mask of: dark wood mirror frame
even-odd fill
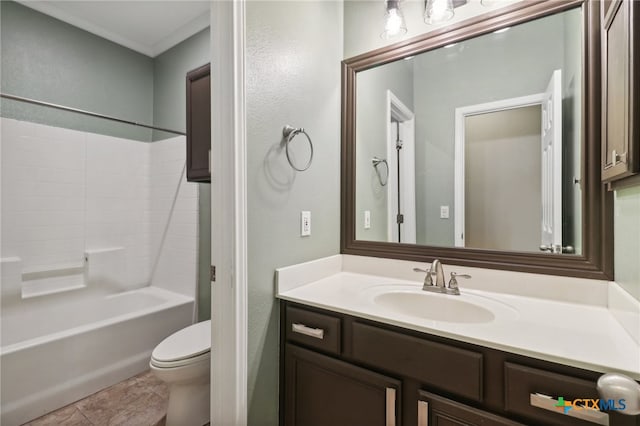
[[[613,194],[606,190],[600,179],[601,66],[600,61],[600,2],[593,0],[525,1],[401,42],[342,61],[341,230],[341,253],[429,262],[436,258],[447,264],[599,279],[613,279]],[[360,71],[497,30],[581,6],[583,7],[583,79],[582,132],[583,246],[581,255],[568,255],[501,251],[356,240],[355,217],[356,210],[355,161],[356,74]]]

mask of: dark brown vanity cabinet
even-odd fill
[[[640,171],[640,2],[628,0],[601,1],[602,50],[602,181],[611,182],[636,174]]]
[[[486,426],[522,426],[523,424],[480,410],[473,408],[452,400],[428,392],[420,391],[418,398],[418,425],[445,426],[451,425]]]
[[[398,411],[401,385],[400,381],[351,364],[292,345],[287,345],[285,352],[285,403],[286,409],[284,424],[290,426],[296,425],[315,426],[380,426],[401,424]]]
[[[210,182],[211,140],[211,102],[210,63],[187,73],[186,82],[186,92],[187,108],[186,117],[187,163],[186,170],[187,180],[191,182]]]
[[[281,424],[286,426],[381,425],[391,426],[478,425],[488,426],[541,425],[592,426],[599,423],[565,415],[562,409],[554,406],[558,398],[563,397],[566,402],[576,399],[597,399],[596,382],[601,374],[483,347],[289,302],[281,301]],[[607,419],[610,426],[640,426],[640,416],[627,416],[614,412],[598,412],[581,413]]]

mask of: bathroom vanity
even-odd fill
[[[582,300],[552,299],[503,294],[461,287],[461,296],[430,294],[422,291],[422,282],[406,280],[412,273],[393,275],[400,269],[409,271],[412,262],[377,259],[354,256],[337,256],[278,270],[278,293],[281,300],[281,425],[436,425],[448,424],[483,425],[640,425],[640,417],[624,415],[618,412],[575,408],[564,410],[558,401],[597,400],[596,380],[606,371],[621,371],[637,380],[640,376],[640,348],[610,316],[607,309]],[[390,267],[385,276],[366,272],[375,262]],[[525,281],[534,278],[520,273]],[[418,300],[412,307],[410,299]]]
[[[566,1],[522,2],[347,59],[342,62],[341,255],[277,270],[277,296],[280,300],[281,362],[280,423],[287,426],[342,425],[640,425],[640,416],[625,415],[623,400],[601,400],[595,384],[604,373],[619,372],[629,377],[632,388],[640,378],[640,304],[613,282],[613,197],[601,181],[601,161],[622,151],[613,136],[601,147],[601,124],[608,125],[601,107],[607,98],[612,113],[629,99],[612,99],[614,89],[627,82],[620,80],[603,94],[601,72],[611,58],[601,54],[603,32],[609,36],[611,55],[629,47],[614,43],[617,35],[629,35],[626,25],[638,15],[629,2]],[[460,295],[430,293],[421,289],[425,274],[415,271],[442,259],[447,271],[473,277],[460,282]],[[526,129],[531,122],[531,141],[502,131]],[[515,122],[510,113],[530,114],[533,118]],[[477,118],[491,134],[473,131]],[[509,144],[488,146],[509,139]]]

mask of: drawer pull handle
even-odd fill
[[[395,410],[396,402],[396,389],[386,387],[386,426],[396,426],[396,414]]]
[[[305,335],[322,340],[324,336],[324,330],[319,328],[313,328],[297,323],[292,323],[292,332]]]
[[[418,401],[418,426],[428,426],[429,420],[429,411],[428,413],[429,407],[428,402],[424,401]]]
[[[609,426],[609,415],[606,413],[598,410],[585,408],[572,408],[567,411],[565,415],[604,426]],[[530,396],[530,404],[535,407],[554,412],[559,414],[563,414],[564,410],[557,406],[558,402],[559,401],[549,396],[537,393],[532,393]]]

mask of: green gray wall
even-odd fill
[[[616,191],[615,196],[614,230],[615,276],[615,281],[640,302],[640,185]]]
[[[153,59],[11,1],[1,1],[2,14],[0,33],[2,48],[1,68],[2,74],[1,88],[4,92],[145,123],[153,123]],[[105,120],[2,99],[1,116],[90,132],[147,141],[151,140],[151,131]]]
[[[248,322],[248,404],[248,425],[278,425],[279,351],[279,310],[274,287],[274,272],[276,268],[338,253],[340,228],[339,218],[340,170],[340,62],[342,58],[342,3],[332,1],[284,2],[250,1],[246,4],[246,67],[248,226]],[[294,172],[287,163],[281,144],[282,127],[288,124],[304,128],[312,138],[315,148],[313,163],[306,172]],[[311,210],[312,236],[299,237],[301,210]]]
[[[154,125],[165,128],[186,132],[186,73],[210,62],[210,32],[208,28],[194,35],[154,58],[153,63],[153,79],[154,83],[153,102],[153,113]],[[166,138],[168,134],[161,132],[154,132],[154,140]]]

